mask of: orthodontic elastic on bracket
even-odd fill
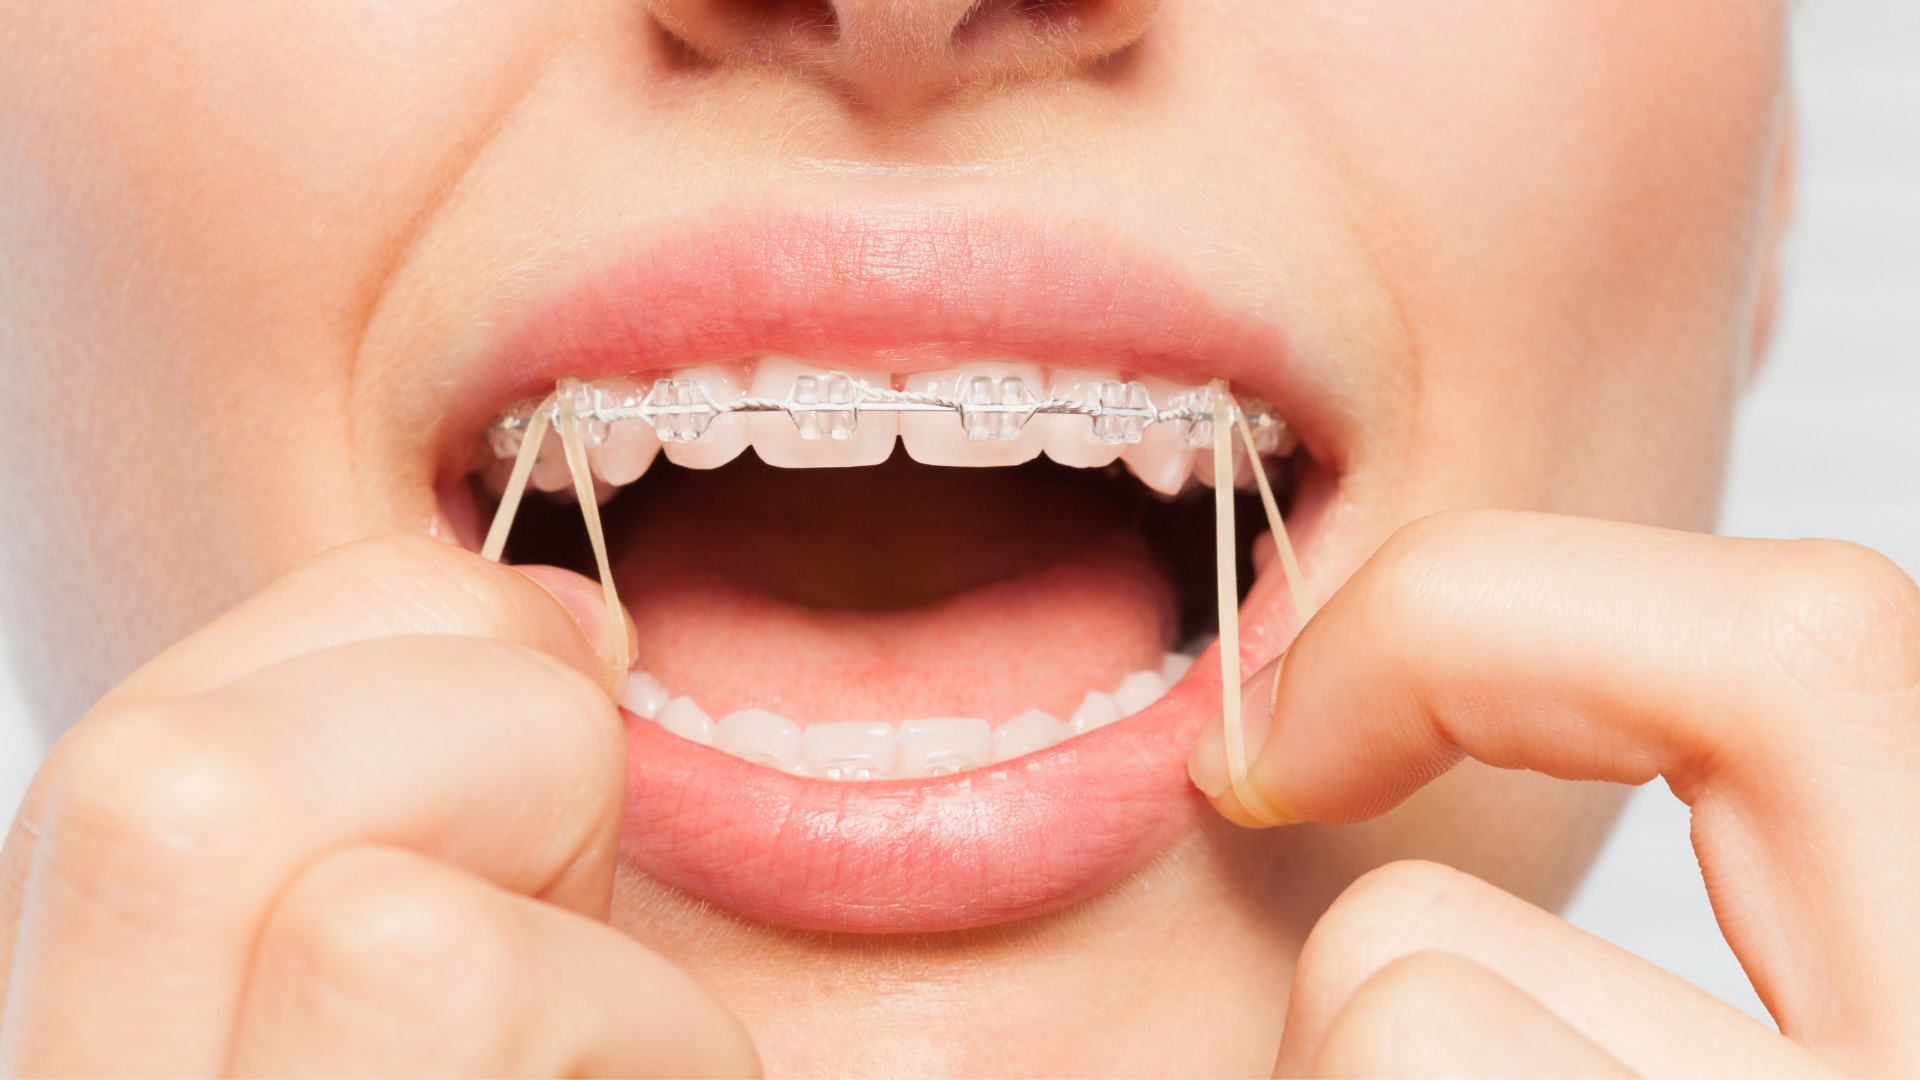
[[[1111,446],[1139,443],[1148,425],[1177,423],[1183,445],[1202,451],[1213,445],[1213,390],[1204,387],[1175,396],[1168,408],[1156,408],[1143,382],[1106,381],[1095,386],[1089,400],[1036,397],[1023,378],[979,376],[967,381],[957,397],[874,386],[840,372],[800,376],[784,399],[745,397],[718,403],[701,380],[660,378],[643,397],[589,384],[575,384],[575,410],[586,445],[603,444],[611,424],[639,419],[650,425],[662,442],[698,442],[710,437],[713,421],[726,414],[780,412],[792,419],[802,439],[852,439],[862,413],[953,412],[971,441],[1015,441],[1034,416],[1087,416],[1090,420],[1089,440]],[[1248,398],[1244,416],[1261,456],[1284,456],[1297,447],[1297,439],[1267,403]],[[528,400],[509,408],[486,432],[486,445],[499,460],[514,458],[538,403]]]

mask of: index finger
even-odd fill
[[[1695,841],[1725,933],[1785,1032],[1808,1046],[1850,1047],[1851,1063],[1907,1026],[1899,1013],[1920,995],[1920,925],[1906,898],[1920,886],[1920,589],[1883,558],[1849,544],[1738,540],[1542,515],[1477,513],[1431,518],[1397,534],[1299,635],[1272,682],[1272,731],[1248,770],[1254,789],[1290,817],[1336,823],[1382,814],[1463,757],[1568,779],[1642,783],[1660,774],[1694,810]],[[1229,816],[1245,814],[1225,791],[1216,801]]]

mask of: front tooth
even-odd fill
[[[1023,713],[1003,723],[993,731],[992,761],[998,764],[1057,744],[1074,734],[1068,724],[1036,708]]]
[[[888,724],[877,722],[810,723],[804,730],[802,738],[803,757],[809,774],[831,780],[875,780],[891,775],[895,771],[898,743],[894,729]]]
[[[1194,456],[1194,451],[1186,442],[1184,424],[1170,421],[1147,425],[1140,441],[1125,448],[1120,458],[1144,485],[1164,494],[1175,495],[1184,487]],[[1192,392],[1191,388],[1163,379],[1147,376],[1140,379],[1146,386],[1153,405],[1160,410],[1168,409]]]
[[[1163,681],[1169,688],[1175,685],[1184,677],[1195,661],[1195,657],[1180,652],[1170,652],[1163,655],[1159,672]]]
[[[1128,443],[1104,443],[1094,437],[1092,417],[1069,414],[1058,414],[1045,418],[1047,429],[1045,448],[1046,455],[1060,464],[1083,468],[1101,468],[1117,460]],[[1085,404],[1098,403],[1099,388],[1105,383],[1121,383],[1118,373],[1067,369],[1052,372],[1050,385],[1046,396],[1051,399],[1063,399]]]
[[[656,718],[673,696],[660,682],[645,671],[635,668],[629,672],[627,683],[620,702],[623,707],[641,718],[651,720]]]
[[[1073,735],[1078,735],[1103,727],[1122,718],[1123,713],[1117,701],[1112,695],[1097,690],[1088,692],[1068,721]]]
[[[902,412],[898,416],[903,445],[913,459],[927,465],[976,467],[1016,465],[1032,459],[1043,449],[1050,424],[1035,422],[1018,425],[1023,416],[987,411]],[[971,363],[937,371],[916,373],[905,377],[903,389],[910,392],[939,394],[969,402],[983,397],[991,403],[1007,400],[1035,404],[1046,389],[1039,366],[1024,364]]]
[[[715,748],[738,757],[788,772],[794,772],[801,763],[802,745],[802,731],[795,723],[767,710],[753,708],[729,713],[716,725],[713,741]]]
[[[669,732],[702,744],[712,744],[715,739],[715,725],[710,716],[688,697],[683,696],[670,699],[653,718],[654,722]]]
[[[945,775],[986,765],[992,760],[993,733],[985,720],[969,718],[928,718],[902,721],[898,733],[898,775],[910,778]]]
[[[756,454],[769,465],[798,468],[873,465],[884,462],[892,452],[898,425],[895,413],[874,411],[855,413],[850,402],[845,409],[817,409],[788,414],[776,411],[749,415],[749,429]],[[765,357],[758,363],[750,396],[787,402],[790,397],[807,398],[818,404],[831,404],[862,383],[875,388],[891,389],[890,375],[867,372],[825,372],[784,357]]]
[[[1124,715],[1130,716],[1141,711],[1151,705],[1166,693],[1167,685],[1159,671],[1144,670],[1131,673],[1124,678],[1113,694]]]
[[[745,450],[749,443],[748,417],[742,413],[723,413],[713,419],[703,438],[695,441],[667,441],[664,448],[668,459],[678,465],[696,469],[711,469],[726,464]],[[706,365],[672,373],[668,379],[694,381],[704,386],[713,405],[722,405],[746,396],[743,379],[736,365]]]

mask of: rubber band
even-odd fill
[[[1248,814],[1269,825],[1287,824],[1292,820],[1274,810],[1250,783],[1244,735],[1238,618],[1239,610],[1232,448],[1228,432],[1240,411],[1223,380],[1213,380],[1213,439],[1212,444],[1215,484],[1217,590],[1222,691],[1222,722],[1231,791]],[[1277,504],[1268,502],[1271,519],[1278,520]],[[1261,472],[1257,453],[1250,462],[1257,475]]]
[[[559,404],[553,421],[560,434],[595,559],[606,608],[609,632],[609,655],[603,657],[612,672],[624,672],[629,666],[629,648],[624,611],[618,598],[609,558],[595,490],[576,411],[580,383],[568,378],[560,383],[557,393]]]
[[[1298,625],[1303,627],[1317,609],[1301,571],[1283,518],[1265,470],[1261,465],[1253,434],[1244,412],[1234,403],[1235,421],[1250,459],[1258,489],[1293,602]]]
[[[529,481],[531,472],[554,414],[557,395],[549,395],[533,412],[517,453],[512,469],[481,550],[482,557],[495,562],[501,561],[506,542]]]

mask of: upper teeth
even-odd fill
[[[1018,363],[973,363],[910,375],[817,369],[783,357],[766,357],[747,378],[735,364],[675,371],[647,386],[617,377],[576,386],[574,407],[596,476],[615,487],[637,479],[663,445],[670,460],[694,468],[717,468],[751,446],[770,464],[793,467],[877,464],[889,456],[897,434],[914,460],[937,465],[1004,465],[1028,461],[1042,452],[1064,464],[1092,468],[1120,459],[1149,487],[1174,494],[1197,469],[1203,482],[1212,482],[1210,462],[1195,457],[1212,444],[1212,391],[1155,379],[1123,380],[1118,372],[1051,370]],[[1298,444],[1285,424],[1263,401],[1241,399],[1261,456],[1284,456]],[[488,431],[487,447],[503,463],[515,456],[536,402],[511,406]],[[558,446],[543,446],[531,480],[541,490],[564,490],[571,482]]]

